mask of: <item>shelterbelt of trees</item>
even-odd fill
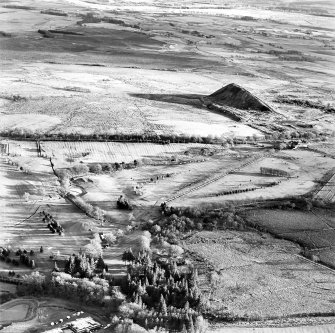
[[[37,130],[35,131],[23,128],[15,128],[13,129],[3,130],[0,132],[0,136],[10,138],[21,140],[60,141],[99,141],[103,142],[107,141],[120,142],[147,142],[160,144],[181,143],[202,143],[206,144],[235,143],[235,144],[253,141],[266,140],[304,139],[321,139],[327,136],[335,134],[335,132],[331,133],[324,133],[316,129],[312,128],[297,130],[287,130],[283,129],[281,132],[274,132],[271,134],[265,134],[261,136],[256,135],[244,137],[234,137],[228,138],[225,136],[217,136],[209,135],[207,136],[175,134],[133,133],[134,134],[124,133],[112,134],[107,132],[93,133],[89,134],[73,133],[64,133],[60,132],[52,133]]]

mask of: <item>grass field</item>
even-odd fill
[[[0,306],[0,324],[7,324],[9,323],[30,320],[34,317],[36,311],[35,311],[37,303],[36,301],[26,300],[22,300],[20,301],[16,300],[12,300]]]
[[[202,257],[212,268],[211,270],[205,269],[200,265],[199,270],[204,278],[201,286],[207,295],[210,308],[216,310],[219,315],[232,314],[243,317],[246,313],[257,318],[296,316],[300,313],[310,313],[314,312],[325,313],[333,312],[334,289],[332,287],[335,277],[332,271],[317,266],[298,255],[299,249],[296,245],[287,241],[277,240],[268,235],[246,232],[200,232],[186,239],[184,247],[188,250]]]
[[[92,226],[91,219],[83,214],[70,203],[60,198],[55,191],[54,177],[50,175],[43,175],[43,177],[37,173],[25,174],[6,164],[3,158],[1,158],[1,195],[2,197],[0,211],[1,239],[2,246],[9,246],[15,252],[18,248],[30,250],[34,250],[35,254],[34,259],[39,270],[49,270],[53,265],[53,260],[48,259],[50,255],[60,252],[58,258],[63,259],[74,252],[78,252],[84,245],[88,244],[92,233],[87,230]],[[63,236],[52,234],[42,221],[42,216],[38,213],[43,210],[48,211],[59,221],[66,231]],[[13,265],[1,262],[0,270],[5,272],[12,269],[21,274],[32,270],[21,265],[17,269]],[[47,187],[49,195],[41,195],[41,189]],[[28,201],[23,197],[24,193],[30,193]],[[44,253],[39,253],[39,250],[42,245],[44,249]]]
[[[307,246],[311,249],[313,254],[319,256],[319,260],[333,267],[335,264],[334,256],[335,236],[334,226],[335,228],[335,217],[333,212],[329,210],[318,209],[314,209],[310,212],[274,210],[261,210],[251,211],[245,213],[247,219],[251,222],[257,225],[262,226],[273,233],[282,237],[293,241],[297,241]]]

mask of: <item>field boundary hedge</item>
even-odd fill
[[[226,142],[226,139],[214,138],[210,135],[205,137],[198,136],[178,135],[159,135],[133,134],[110,134],[106,133],[102,134],[91,134],[85,135],[56,133],[58,134],[42,134],[26,133],[24,132],[20,133],[0,132],[0,136],[14,140],[27,141],[53,141],[76,142],[84,142],[88,141],[99,142],[109,142],[142,143],[170,144],[171,143],[194,143],[217,144]]]

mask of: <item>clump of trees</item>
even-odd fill
[[[117,240],[117,236],[112,232],[108,232],[110,233],[103,234],[101,237],[101,239],[104,245],[106,246],[110,246],[114,244]]]
[[[138,160],[134,160],[134,162],[127,163],[123,162],[119,163],[118,162],[112,163],[108,163],[102,164],[98,163],[90,164],[89,167],[89,172],[92,173],[97,174],[106,173],[110,173],[118,171],[125,169],[132,169],[137,167],[141,164]]]
[[[57,232],[60,236],[61,235],[64,233],[64,228],[56,221],[52,215],[44,211],[43,211],[40,213],[44,216],[42,220],[45,223],[47,223],[47,226],[53,234]]]
[[[89,244],[87,244],[84,248],[85,253],[89,256],[97,258],[98,257],[102,256],[102,248],[101,239],[99,235],[97,234],[95,234],[93,238],[94,239],[91,239]]]
[[[76,176],[85,175],[90,171],[90,169],[87,165],[83,164],[79,164],[74,166],[69,170],[72,176]]]
[[[276,200],[272,202],[270,200],[269,204],[269,208],[278,209],[291,209],[307,211],[312,211],[313,207],[320,208],[324,208],[326,207],[331,208],[332,204],[328,204],[326,203],[322,200],[317,200],[310,197],[306,197],[300,196],[302,197],[294,197],[288,198],[284,200]]]
[[[26,101],[27,99],[27,98],[18,94],[16,95],[12,95],[10,99],[15,102],[22,101]]]
[[[174,260],[160,261],[152,260],[149,252],[140,252],[136,258],[130,249],[124,253],[123,257],[128,263],[128,271],[127,278],[121,287],[123,292],[128,296],[130,303],[125,304],[120,307],[121,316],[130,318],[136,323],[146,328],[161,327],[171,330],[195,332],[196,323],[200,314],[199,312],[201,304],[201,293],[197,285],[197,271],[191,268],[180,270]]]
[[[30,258],[27,254],[22,253],[20,256],[20,263],[21,263],[27,266],[27,267],[34,268],[36,267],[35,262],[35,260]],[[14,259],[12,262],[14,263]]]
[[[72,276],[80,278],[92,278],[94,275],[108,272],[108,265],[104,261],[102,257],[94,258],[85,254],[72,255],[66,260],[65,265],[64,272]]]
[[[162,203],[161,206],[162,213],[166,216],[166,218],[156,222],[148,221],[143,227],[144,230],[149,230],[154,236],[158,236],[167,239],[169,243],[176,244],[178,243],[178,236],[193,230],[214,230],[218,228],[225,229],[243,230],[246,224],[243,218],[237,214],[234,207],[230,205],[220,209],[202,208],[176,208],[167,206],[166,203]]]
[[[98,164],[93,164],[89,166],[89,170],[91,173],[98,174],[102,173],[102,168],[101,164],[100,164],[96,163]]]
[[[133,209],[130,203],[127,198],[122,195],[121,194],[117,201],[117,208],[120,209],[127,210],[131,210]]]
[[[18,294],[41,295],[51,295],[73,300],[87,304],[105,305],[112,300],[105,299],[109,294],[110,289],[108,280],[97,277],[93,277],[91,280],[87,278],[80,278],[74,277],[69,274],[62,272],[53,272],[49,278],[38,272],[31,273],[33,274],[23,276],[23,284],[18,286]]]

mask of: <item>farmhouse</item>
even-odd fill
[[[268,175],[283,177],[289,177],[290,175],[290,173],[286,171],[278,169],[269,168],[265,167],[261,167],[260,170],[261,174]]]

